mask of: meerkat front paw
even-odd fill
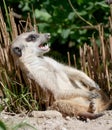
[[[94,113],[96,109],[95,102],[92,100],[89,105],[88,112],[93,113]]]
[[[101,96],[100,95],[99,93],[91,92],[89,94],[89,98],[90,100],[95,99]]]

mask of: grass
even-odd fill
[[[9,125],[0,120],[0,130],[17,130],[29,128],[28,129],[30,128],[30,130],[37,130],[35,127],[29,124],[25,121],[23,121],[19,123],[18,123],[15,125]]]
[[[110,94],[112,87],[112,82],[111,78],[112,74],[111,71],[112,73],[112,67],[111,69],[112,63],[112,49],[111,45],[112,43],[111,38],[112,40],[112,36],[110,35],[109,39],[105,39],[104,34],[103,26],[99,25],[98,24],[98,29],[100,45],[98,47],[98,45],[94,37],[94,35],[91,39],[92,46],[88,46],[87,44],[84,44],[83,48],[80,48],[80,61],[82,68],[82,70],[86,72],[89,76],[97,82],[103,90],[109,94]],[[112,20],[111,23],[112,25]]]
[[[10,25],[12,29],[12,31],[7,31],[6,23],[4,21],[3,15],[1,9],[0,12],[0,31],[1,29],[0,36],[0,73],[0,87],[2,91],[2,96],[6,97],[3,100],[6,107],[4,108],[8,111],[13,111],[18,113],[18,112],[36,109],[36,110],[38,109],[38,105],[36,101],[35,102],[33,94],[30,92],[35,90],[31,90],[32,88],[30,79],[26,79],[24,73],[23,75],[19,67],[14,64],[13,57],[11,56],[10,49],[11,41],[17,36],[18,32],[17,26],[16,25],[14,21],[13,12],[13,10],[10,10],[10,13],[6,16],[9,17],[10,23]],[[27,26],[29,26],[28,22],[26,22],[26,28],[32,29]],[[19,25],[18,27],[19,28]]]
[[[33,20],[34,22],[32,26],[32,21],[29,14],[28,15],[27,21],[22,21],[20,21],[20,24],[18,25],[15,23],[12,9],[9,9],[9,14],[6,5],[5,8],[7,15],[8,25],[11,31],[7,31],[7,26],[5,21],[1,10],[0,11],[0,63],[0,85],[1,91],[0,96],[4,98],[3,101],[2,107],[0,107],[1,108],[6,110],[7,111],[19,113],[23,110],[25,112],[35,110],[42,109],[43,106],[46,106],[46,98],[48,98],[48,95],[42,92],[39,86],[35,82],[28,78],[14,62],[10,50],[11,41],[14,40],[17,35],[28,30],[37,30],[36,26],[36,22],[37,21]],[[98,30],[100,44],[98,45],[96,40],[93,35],[90,40],[91,40],[92,45],[90,46],[85,43],[83,47],[80,47],[80,59],[79,57],[81,69],[86,73],[94,80],[98,83],[101,88],[110,96],[111,96],[112,84],[112,38],[111,34],[107,40],[104,36],[104,33],[103,26],[99,25],[97,25],[97,32]],[[74,63],[75,67],[77,67],[76,58],[74,53],[73,57],[74,59]],[[68,62],[70,66],[71,64],[70,59],[70,55],[68,52]],[[110,25],[112,25],[112,23],[111,18],[109,19]],[[25,24],[27,25],[23,26],[22,22]],[[110,27],[112,31],[112,26],[110,26]],[[4,6],[5,2],[4,0]],[[50,98],[49,101],[50,103]]]

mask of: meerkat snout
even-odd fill
[[[52,38],[51,37],[50,33],[45,33],[45,37],[48,39]]]

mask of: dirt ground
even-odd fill
[[[77,119],[74,117],[67,117],[63,118],[61,114],[62,113],[60,113],[56,111],[33,111],[33,112],[27,115],[21,114],[12,114],[4,112],[1,112],[0,116],[0,120],[2,120],[10,129],[19,124],[27,124],[25,125],[20,125],[21,128],[20,128],[16,130],[35,130],[32,127],[31,128],[32,125],[35,129],[36,130],[112,130],[112,111],[105,111],[103,116],[93,120],[82,121]],[[31,125],[29,127],[28,124]]]

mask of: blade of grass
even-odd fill
[[[36,128],[25,121],[24,121],[22,122],[21,122],[12,128],[12,130],[17,130],[21,128],[23,129],[28,128],[30,128],[32,130],[38,130]]]
[[[11,28],[10,20],[8,12],[8,10],[5,0],[3,0],[3,1],[5,12],[6,15],[9,28],[10,33],[12,31]]]

